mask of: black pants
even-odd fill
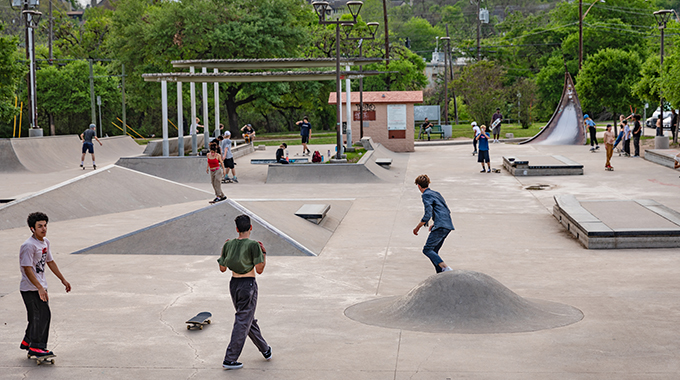
[[[22,291],[21,294],[27,310],[28,324],[23,340],[28,343],[30,347],[46,350],[47,346],[51,316],[51,313],[48,302],[41,301],[38,291]]]
[[[473,142],[474,152],[477,152],[477,142],[476,138],[473,138]]]
[[[230,292],[233,304],[236,310],[235,319],[232,331],[231,340],[227,348],[224,361],[236,361],[240,355],[244,346],[246,337],[249,337],[261,353],[268,351],[269,346],[262,336],[257,320],[254,317],[257,303],[258,287],[255,278],[251,277],[246,277],[238,278],[232,277],[230,284]]]
[[[626,139],[625,141],[624,139],[624,152],[630,155],[631,152],[630,147],[630,139]]]
[[[633,143],[635,152],[634,156],[639,156],[640,150],[640,134],[633,136]]]
[[[589,130],[590,138],[590,145],[592,146],[590,147],[599,145],[597,140],[597,136],[596,135],[597,131],[595,127],[589,127],[588,130]]]

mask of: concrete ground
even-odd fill
[[[585,146],[526,146],[491,144],[492,166],[500,168],[502,155],[559,154],[585,165],[584,176],[516,178],[506,172],[482,174],[469,145],[419,147],[410,155],[403,182],[360,185],[264,184],[265,168],[249,167],[250,155],[237,160],[240,184],[224,185],[230,199],[272,199],[355,198],[351,207],[318,257],[270,257],[264,274],[258,278],[260,293],[257,316],[265,338],[273,349],[273,359],[267,363],[249,341],[239,360],[245,363],[242,370],[226,371],[220,368],[234,316],[228,292],[229,275],[220,273],[216,261],[220,246],[202,256],[116,255],[70,255],[75,251],[207,205],[204,200],[64,221],[51,220],[48,232],[56,262],[74,288],[68,295],[55,277],[49,274],[52,321],[49,347],[57,354],[57,364],[37,366],[18,348],[27,321],[19,292],[18,249],[31,232],[26,227],[0,230],[0,379],[142,378],[147,379],[477,379],[677,379],[680,375],[680,306],[680,252],[676,249],[586,250],[552,218],[553,194],[573,194],[579,199],[627,199],[649,198],[680,211],[680,173],[641,159],[613,156],[614,173],[604,171],[604,152],[590,153]],[[435,272],[421,252],[427,233],[411,234],[422,215],[422,203],[413,179],[424,172],[432,178],[432,188],[445,195],[457,230],[450,234],[440,253],[450,267],[486,273],[522,297],[568,304],[584,312],[584,320],[565,327],[526,333],[490,334],[425,333],[366,325],[347,318],[343,311],[351,305],[378,297],[404,295]],[[184,321],[201,311],[213,312],[212,324],[201,330],[186,331]],[[535,184],[553,185],[549,190],[529,191],[523,187]],[[225,238],[234,237],[231,221],[225,221]],[[21,193],[22,182],[14,182],[14,194]],[[191,239],[192,230],[176,231]],[[194,185],[210,191],[209,183]],[[256,154],[275,154],[271,149]],[[20,177],[2,176],[4,181]]]

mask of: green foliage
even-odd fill
[[[537,91],[537,86],[535,82],[529,79],[521,78],[514,84],[509,93],[509,99],[515,101],[510,103],[516,104],[518,105],[514,109],[518,116],[519,121],[522,127],[526,129],[530,127],[534,118],[534,114],[533,110],[535,106]],[[517,99],[512,99],[514,95]]]
[[[65,56],[79,58],[89,58],[93,59],[106,58],[108,54],[104,46],[105,39],[111,28],[111,11],[98,7],[88,9],[85,13],[84,21],[82,24],[68,16],[65,11],[58,10],[53,11],[54,23],[53,31],[55,43],[55,48],[59,49]]]
[[[505,101],[506,92],[503,83],[505,72],[502,68],[489,61],[481,61],[474,64],[466,66],[458,76],[454,83],[458,93],[462,95],[464,99],[470,114],[478,124],[489,124],[492,116],[496,108],[502,106]]]
[[[391,47],[390,52],[393,59],[386,68],[385,63],[373,64],[365,66],[364,70],[393,71],[397,73],[381,74],[364,78],[364,91],[385,91],[385,84],[388,80],[390,84],[389,91],[411,91],[424,89],[428,82],[428,80],[424,73],[425,63],[422,58],[404,47],[396,45]]]
[[[435,49],[436,37],[445,36],[445,31],[439,27],[434,27],[426,20],[422,18],[414,17],[402,25],[398,29],[394,29],[393,37],[404,39],[409,38],[411,42],[411,49],[416,52],[423,52],[422,57],[428,57],[429,53]]]
[[[659,100],[660,72],[660,57],[655,55],[650,55],[642,65],[640,74],[641,74],[640,80],[634,84],[632,90],[634,95],[647,102],[653,103]]]
[[[17,91],[19,83],[23,79],[27,69],[26,65],[17,62],[21,57],[16,47],[17,43],[17,38],[9,36],[0,36],[0,136],[9,137],[12,135],[12,127],[10,127],[10,123],[13,117],[18,114],[18,108],[14,106],[15,102],[15,95]],[[2,31],[4,25],[0,23],[0,31]]]
[[[639,81],[641,65],[639,56],[635,53],[630,53],[616,49],[604,49],[593,55],[585,62],[582,69],[577,78],[576,89],[579,96],[584,113],[599,113],[603,108],[612,113],[625,113],[631,106],[636,107],[639,103],[638,97],[633,96],[631,86]]]

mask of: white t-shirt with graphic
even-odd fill
[[[28,266],[33,268],[37,279],[44,289],[47,290],[47,283],[45,279],[45,273],[46,263],[53,261],[53,258],[50,249],[49,239],[45,238],[41,241],[32,236],[21,245],[20,252],[20,267],[22,276],[20,286],[20,291],[37,291],[38,289],[30,281],[24,271],[23,267]]]

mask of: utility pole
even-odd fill
[[[579,65],[578,67],[580,72],[582,66],[583,56],[583,21],[582,0],[579,0],[579,54],[578,52]]]
[[[459,124],[457,106],[457,101],[455,93],[455,87],[451,85],[451,89],[453,98],[454,112],[454,119],[456,124]],[[447,54],[449,54],[449,59],[448,60],[450,67],[451,77],[452,82],[453,80],[453,71],[454,65],[453,67],[452,56],[450,56],[451,51],[450,47],[446,53]],[[446,29],[447,37],[449,37],[449,35],[448,22],[446,25]]]
[[[476,10],[477,32],[477,44],[476,51],[477,61],[480,61],[481,57],[480,50],[481,26],[480,13],[480,6],[481,0],[476,0]]]
[[[53,8],[52,0],[48,0],[49,2],[49,22],[48,26],[49,30],[48,42],[49,48],[49,65],[53,65],[53,29],[52,6]],[[56,129],[54,123],[54,118],[52,113],[49,113],[50,135],[52,136],[56,135]]]
[[[385,63],[386,65],[385,70],[388,71],[389,69],[389,60],[390,56],[389,49],[389,34],[388,21],[387,4],[387,0],[383,0],[383,13],[384,17],[385,37]],[[390,91],[389,90],[390,85],[389,80],[389,76],[387,76],[386,90]]]

